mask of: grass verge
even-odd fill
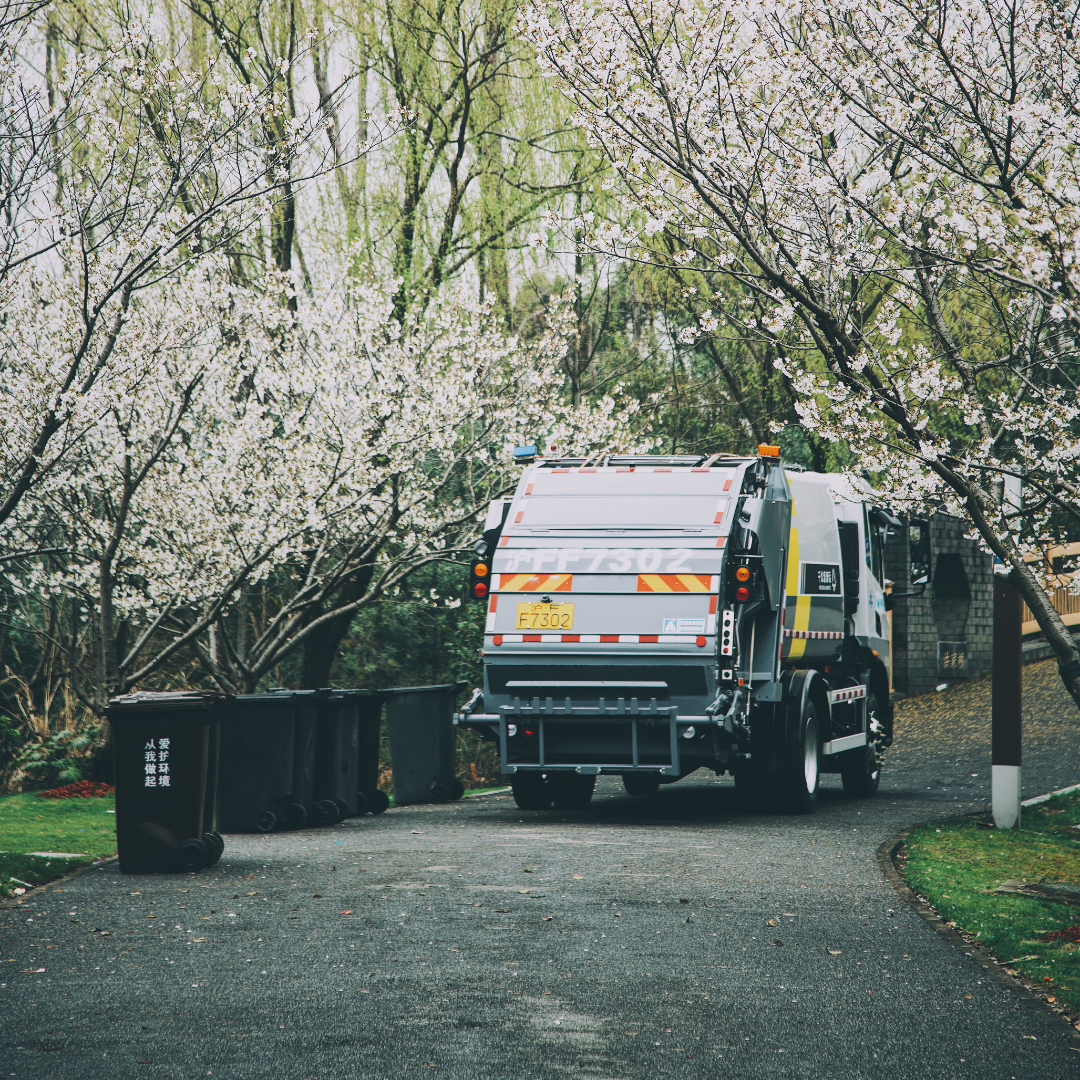
[[[1021,831],[1002,832],[979,824],[987,819],[969,817],[928,824],[913,831],[902,849],[899,868],[908,885],[954,927],[990,953],[1011,972],[1040,987],[1052,1005],[1076,1019],[1080,1014],[1080,943],[1048,938],[1050,934],[1080,924],[1080,906],[993,892],[995,888],[1010,878],[1031,882],[1080,883],[1080,797],[1076,792],[1023,811]]]
[[[115,800],[112,796],[92,798],[49,800],[30,793],[0,797],[0,896],[9,896],[24,882],[35,886],[64,875],[79,866],[116,851],[115,815]],[[34,851],[74,853],[74,858],[29,855]]]

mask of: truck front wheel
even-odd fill
[[[880,743],[882,727],[879,720],[878,705],[875,695],[871,693],[867,695],[868,736],[869,740],[866,746],[848,752],[852,757],[852,766],[841,771],[841,777],[845,793],[850,797],[859,798],[872,797],[880,786],[882,750]]]
[[[812,812],[816,804],[820,778],[820,749],[818,719],[813,703],[808,701],[801,718],[799,739],[792,770],[780,778],[779,790],[782,795],[785,810],[790,813],[802,814]]]
[[[510,780],[513,797],[518,807],[524,810],[545,810],[551,806],[552,798],[552,793],[542,774],[537,772],[513,773]]]

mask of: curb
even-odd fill
[[[1027,807],[1042,804],[1059,795],[1067,794],[1075,791],[1080,790],[1080,784],[1071,786],[1038,796],[1030,798],[1021,802],[1021,807]]]
[[[494,794],[501,794],[512,790],[509,786],[506,787],[494,788],[468,794],[463,796],[462,799],[487,797]]]
[[[44,882],[40,885],[34,886],[32,892],[28,892],[21,897],[6,897],[0,898],[0,910],[8,910],[16,908],[27,901],[31,895],[44,891],[49,888],[74,879],[90,871],[104,866],[118,860],[118,855],[110,855],[98,859],[92,862],[79,867],[63,876]]]
[[[894,887],[905,903],[950,944],[983,968],[985,974],[1001,988],[1013,994],[1032,1019],[1040,1023],[1051,1032],[1064,1036],[1072,1049],[1080,1051],[1080,1033],[1047,1003],[1043,996],[1021,978],[1009,975],[994,957],[965,938],[960,932],[949,927],[928,902],[919,897],[905,882],[896,865],[896,856],[916,826],[912,826],[884,842],[877,849],[877,860],[885,877]]]

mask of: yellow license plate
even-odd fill
[[[562,631],[571,629],[573,625],[574,603],[558,602],[527,602],[518,604],[516,628],[520,630]]]

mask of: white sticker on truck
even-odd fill
[[[661,633],[666,634],[700,634],[705,632],[705,618],[664,618]]]

